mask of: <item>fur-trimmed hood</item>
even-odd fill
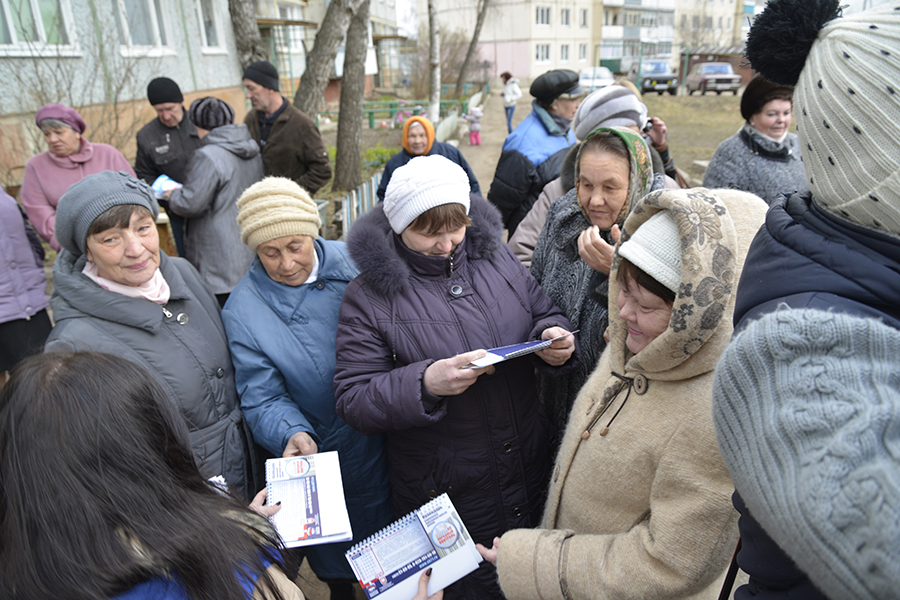
[[[394,233],[384,212],[383,204],[379,204],[357,221],[349,234],[347,244],[351,257],[359,267],[363,278],[378,294],[389,297],[397,295],[408,288],[415,268],[398,250],[399,236]],[[467,228],[464,242],[459,245],[452,258],[453,264],[460,265],[464,259],[492,258],[499,248],[503,228],[499,211],[477,194],[471,194],[469,216],[473,223]],[[433,265],[437,261],[444,265],[449,263],[451,259],[421,255],[415,258]]]

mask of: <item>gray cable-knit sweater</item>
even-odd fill
[[[808,190],[808,183],[805,177],[797,134],[789,133],[781,144],[764,136],[746,122],[737,133],[723,141],[716,149],[704,175],[703,186],[709,188],[726,188],[742,190],[755,194],[771,205],[781,193],[789,194]]]

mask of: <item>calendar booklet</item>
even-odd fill
[[[428,586],[428,594],[431,595],[453,583],[475,570],[483,559],[448,496],[443,494],[350,549],[345,554],[359,582],[369,599],[390,600],[408,600],[416,594],[421,571],[429,567],[433,569]]]
[[[272,506],[281,500],[281,508],[271,519],[286,547],[294,547],[352,540],[352,532],[343,492],[342,480],[337,452],[324,452],[312,455],[272,459],[266,460],[267,504]]]

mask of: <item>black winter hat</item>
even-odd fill
[[[233,124],[235,114],[233,108],[226,102],[220,99],[213,97],[205,97],[193,101],[189,110],[189,118],[196,126],[202,129],[211,130],[221,126]]]
[[[742,95],[740,107],[741,113],[745,120],[749,122],[750,118],[759,111],[771,100],[777,97],[786,97],[790,100],[793,94],[793,87],[773,83],[757,75],[747,85]]]
[[[549,104],[561,96],[573,98],[585,95],[579,84],[579,76],[575,71],[564,69],[558,69],[549,71],[541,75],[531,84],[530,94],[542,103]]]
[[[277,70],[273,64],[267,61],[258,61],[249,65],[245,70],[243,74],[243,79],[248,79],[266,88],[278,91],[280,90],[279,78]]]
[[[166,77],[154,78],[148,85],[147,90],[148,101],[152,105],[167,103],[182,103],[184,99],[183,95],[177,83],[171,79]]]

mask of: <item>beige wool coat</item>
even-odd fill
[[[675,301],[668,329],[635,356],[624,346],[628,330],[618,316],[616,270],[621,259],[616,255],[610,280],[610,341],[596,368],[575,400],[552,477],[541,529],[508,531],[500,541],[497,569],[504,594],[511,600],[715,598],[737,540],[737,514],[731,505],[732,482],[718,450],[711,414],[711,393],[714,366],[730,340],[735,291],[746,251],[768,208],[762,200],[743,191],[698,189],[663,190],[647,195],[624,223],[623,241],[656,211],[670,209],[678,224],[683,246],[682,283]]]

